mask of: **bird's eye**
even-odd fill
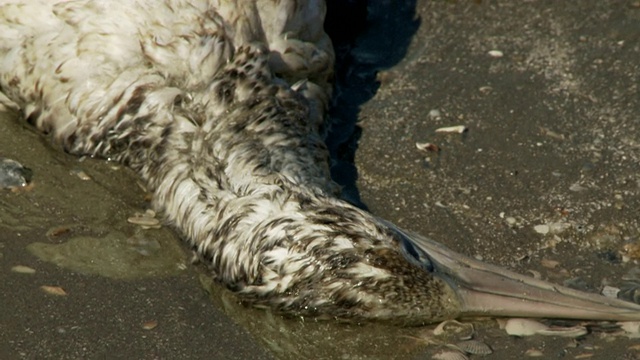
[[[423,269],[428,272],[434,272],[434,266],[427,253],[415,246],[408,237],[404,236],[404,234],[398,234],[400,239],[401,251],[404,257],[411,263]]]

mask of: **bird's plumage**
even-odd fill
[[[325,8],[322,1],[269,0],[251,1],[200,0],[56,1],[2,1],[0,7],[0,90],[21,108],[26,119],[72,153],[104,157],[126,164],[139,173],[155,196],[153,203],[210,267],[220,281],[257,306],[267,306],[289,314],[362,319],[391,319],[418,324],[460,316],[465,304],[454,283],[436,275],[438,262],[431,259],[430,248],[418,237],[412,237],[368,213],[337,198],[338,188],[329,175],[327,150],[323,142],[324,118],[331,94],[333,51],[322,26]],[[630,316],[626,308],[618,318]],[[606,307],[621,304],[605,301]],[[479,305],[474,312],[484,313]]]

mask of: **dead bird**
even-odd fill
[[[248,303],[292,315],[351,320],[384,320],[404,324],[420,324],[467,316],[519,316],[606,320],[640,320],[640,305],[580,292],[523,276],[457,254],[435,242],[405,231],[338,198],[338,186],[330,179],[327,150],[323,142],[325,112],[331,95],[331,81],[334,57],[331,43],[322,28],[325,7],[323,1],[265,0],[254,1],[176,0],[91,1],[11,0],[0,2],[0,91],[21,109],[25,119],[74,154],[96,156],[123,163],[137,172],[154,194],[154,206],[211,268],[216,278]]]

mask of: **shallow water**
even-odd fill
[[[121,233],[112,232],[103,237],[80,236],[71,238],[60,244],[51,244],[40,242],[35,242],[28,245],[27,250],[40,259],[81,274],[92,274],[117,279],[132,279],[150,276],[166,276],[178,274],[186,268],[184,256],[179,246],[173,238],[167,238],[162,244],[154,233],[139,233],[129,237]]]
[[[143,230],[137,225],[126,222],[128,218],[147,209],[149,203],[135,176],[126,169],[101,160],[83,159],[68,155],[51,145],[45,137],[24,126],[14,113],[0,112],[0,156],[17,160],[34,171],[33,182],[29,187],[18,191],[0,191],[0,339],[0,359],[27,358],[85,359],[90,358],[202,358],[214,352],[225,358],[236,359],[270,357],[248,333],[214,307],[201,287],[194,267],[188,266],[190,255],[173,231],[167,228]],[[43,285],[64,289],[65,296],[54,296],[42,290]],[[11,271],[16,267],[30,269],[28,273]],[[83,171],[88,177],[78,177],[78,171]],[[158,325],[150,330],[144,330],[154,323]]]

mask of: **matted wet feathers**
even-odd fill
[[[334,52],[322,26],[325,9],[324,1],[269,0],[249,1],[164,0],[64,1],[41,0],[19,1],[0,1],[0,90],[21,109],[25,119],[73,154],[97,156],[120,162],[138,172],[153,193],[153,205],[209,265],[216,278],[248,302],[294,315],[349,319],[379,319],[418,324],[457,317],[464,312],[475,314],[611,318],[616,319],[638,318],[638,307],[613,300],[605,301],[541,282],[531,282],[532,289],[522,290],[529,280],[456,254],[431,241],[411,235],[335,197],[339,189],[329,176],[328,155],[323,139],[325,113],[330,96]],[[552,299],[553,304],[529,305],[528,294],[538,295],[537,302]],[[488,293],[472,299],[470,288],[476,284]],[[503,283],[511,287],[508,291],[500,288]]]

